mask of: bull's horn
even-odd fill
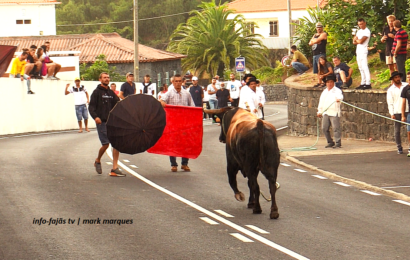
[[[222,112],[222,109],[203,109],[204,112],[208,114],[218,114]]]

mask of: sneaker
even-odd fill
[[[313,88],[319,87],[321,84],[322,83],[318,83],[314,85]]]
[[[182,169],[187,172],[190,172],[190,167],[189,169],[188,165],[182,165],[181,168]]]
[[[120,169],[118,168],[116,169],[111,169],[111,172],[109,174],[110,176],[115,177],[124,177],[127,175],[123,173],[122,173]]]
[[[324,147],[326,148],[333,148],[335,145],[335,143],[329,143],[329,144]]]
[[[50,78],[48,79],[54,80],[58,80],[56,77],[52,76],[47,78]]]
[[[36,94],[32,91],[30,90],[26,93],[29,94]]]
[[[53,76],[56,80],[60,80],[61,79],[55,76]]]
[[[348,88],[347,83],[344,83],[341,85],[341,89],[348,89],[349,87]]]
[[[206,121],[206,118],[203,118],[203,121]]]
[[[360,90],[363,90],[365,85],[361,85],[358,87],[354,89]]]
[[[96,171],[98,174],[102,174],[102,170],[101,163],[99,163],[95,162],[94,164]]]
[[[333,147],[336,148],[342,148],[340,143],[338,143]]]
[[[398,149],[397,154],[403,154],[403,150],[402,149]],[[410,152],[409,153],[410,155]]]
[[[173,172],[177,172],[177,166],[171,166],[171,171]]]
[[[372,89],[371,85],[364,85],[362,89],[364,90],[368,89]]]

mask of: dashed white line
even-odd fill
[[[288,126],[286,126],[276,129],[278,131],[288,128]]]
[[[366,190],[360,190],[361,192],[366,193],[370,195],[376,196],[380,196],[381,194],[374,192]]]
[[[106,162],[106,164],[111,165],[113,164],[110,162]]]
[[[380,188],[387,189],[402,188],[410,188],[410,186],[392,186],[390,187],[382,187]]]
[[[247,227],[258,232],[262,234],[269,234],[270,232],[264,230],[257,227],[253,225],[246,225]]]
[[[325,177],[320,175],[311,175],[314,177],[320,179],[329,179]]]
[[[221,210],[213,210],[218,213],[219,213],[219,214],[229,218],[231,218],[235,217]]]
[[[392,200],[395,202],[400,203],[405,205],[410,206],[410,203],[405,201],[399,200]]]
[[[131,161],[125,159],[122,161],[126,162],[130,162]]]
[[[160,191],[191,207],[228,226],[256,240],[270,247],[290,256],[291,257],[300,260],[308,260],[308,258],[301,255],[276,243],[248,230],[247,229],[224,218],[196,204],[168,190],[162,187],[139,174],[131,169],[121,162],[119,160],[118,165],[129,173],[147,184]],[[110,159],[112,159],[112,153],[111,148],[106,151]]]
[[[207,223],[211,225],[219,225],[219,223],[207,217],[200,217],[200,219]]]
[[[139,168],[135,165],[129,165],[133,168]]]
[[[295,171],[302,172],[302,173],[307,172],[307,171],[300,169],[294,169]]]
[[[351,185],[341,182],[334,182],[335,184],[346,187],[350,187]]]
[[[290,167],[291,165],[285,163],[281,163],[281,165],[286,167]]]
[[[230,233],[230,235],[242,241],[243,242],[247,243],[254,242],[254,241],[238,233]]]

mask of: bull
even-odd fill
[[[203,109],[207,114],[215,114],[221,121],[221,133],[219,138],[221,142],[226,143],[227,172],[230,185],[238,201],[244,201],[245,197],[243,193],[238,190],[236,177],[239,169],[243,176],[248,179],[248,185],[250,192],[248,204],[248,208],[252,208],[254,214],[261,214],[262,210],[259,201],[260,191],[257,179],[260,170],[269,182],[269,188],[272,200],[270,218],[276,220],[279,216],[278,209],[275,198],[275,194],[277,189],[276,183],[280,158],[280,153],[277,141],[276,130],[274,126],[268,122],[262,120],[245,110],[241,108],[226,107],[219,109],[209,110]]]

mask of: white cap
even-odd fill
[[[192,80],[198,80],[198,77],[194,76],[193,78],[192,76]]]

